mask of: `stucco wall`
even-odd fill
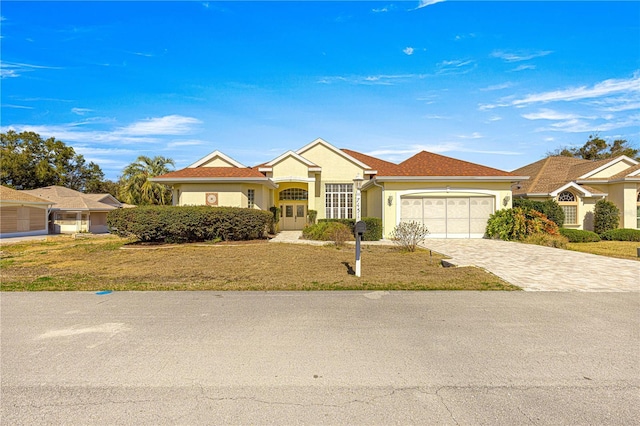
[[[506,208],[510,208],[512,204],[511,182],[508,181],[504,182],[394,182],[383,182],[385,201],[382,207],[383,225],[383,230],[384,238],[389,238],[390,234],[393,229],[400,221],[400,213],[399,208],[402,196],[407,195],[443,197],[452,196],[489,196],[494,197],[495,203],[494,211]],[[392,203],[390,206],[386,201],[387,197],[392,197]],[[505,206],[504,200],[508,197],[507,201]]]
[[[206,193],[218,193],[218,206],[237,207],[248,207],[247,189],[254,189],[255,193],[254,208],[264,210],[268,210],[272,205],[269,189],[262,185],[256,184],[228,183],[221,183],[213,184],[208,183],[204,184],[174,184],[174,205],[184,206],[189,205],[206,205]]]

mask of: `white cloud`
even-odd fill
[[[2,104],[2,107],[17,109],[34,109],[33,107],[27,106],[18,105],[8,104]]]
[[[441,75],[454,74],[465,74],[471,71],[475,66],[475,62],[471,60],[446,60],[441,62],[436,65],[438,69],[437,74]]]
[[[545,108],[533,113],[522,114],[521,116],[529,120],[572,120],[586,118],[594,119],[598,117],[588,117],[582,116],[575,114],[562,113],[557,111]]]
[[[554,52],[552,51],[542,51],[532,52],[528,51],[508,52],[498,50],[493,52],[492,52],[490,56],[504,60],[506,62],[517,62],[529,60],[540,57],[546,56]]]
[[[537,103],[541,103],[563,101],[571,101],[602,97],[615,94],[624,93],[640,93],[640,73],[636,73],[631,79],[609,79],[596,84],[591,87],[584,86],[560,90],[531,94],[519,99],[515,100],[510,104],[516,106]]]
[[[529,64],[522,64],[524,65],[519,65],[519,66],[511,70],[513,72],[517,72],[526,70],[535,69],[536,67],[535,65]]]
[[[32,71],[38,69],[63,69],[59,67],[37,65],[31,64],[12,62],[0,61],[0,78],[10,78],[19,77],[23,73]]]
[[[342,83],[362,85],[393,85],[397,83],[403,83],[419,79],[423,79],[427,77],[427,75],[421,74],[406,74],[386,75],[382,74],[383,75],[355,76],[338,76],[324,77],[318,80],[318,83],[325,84]]]
[[[389,12],[389,11],[394,9],[395,8],[392,4],[390,5],[379,8],[375,8],[371,10],[371,12],[376,13],[384,13]]]
[[[424,151],[441,154],[451,152],[461,152],[510,156],[515,155],[521,155],[521,152],[497,150],[484,150],[465,147],[462,143],[456,142],[445,142],[443,143],[426,145],[418,144],[386,147],[365,153],[367,155],[376,157],[380,157],[389,161],[403,161],[409,157],[419,152]]]
[[[174,141],[167,144],[167,148],[174,148],[188,146],[196,146],[203,145],[207,142],[200,140],[185,140],[181,141]]]
[[[444,0],[420,0],[419,3],[419,5],[413,10],[418,9],[420,9],[429,6],[446,1]]]
[[[120,133],[131,135],[177,135],[191,133],[193,125],[202,123],[201,121],[195,118],[178,115],[170,115],[162,117],[146,119],[133,124],[119,130]]]
[[[94,111],[92,109],[84,108],[73,108],[72,107],[71,112],[78,115],[84,115],[89,112],[90,112]]]
[[[414,53],[414,48],[410,47],[405,47],[407,48],[403,49],[403,53],[410,56],[411,55]]]
[[[474,132],[470,135],[459,135],[456,137],[463,139],[479,139],[484,137],[479,133],[477,132]]]
[[[481,91],[494,91],[506,89],[512,87],[514,84],[511,82],[507,82],[503,83],[489,86],[488,87],[479,89]]]

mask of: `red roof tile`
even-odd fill
[[[363,163],[371,167],[371,170],[376,170],[380,176],[387,176],[396,175],[399,165],[367,155],[354,151],[347,149],[340,149],[345,153]]]
[[[157,179],[193,178],[265,178],[265,176],[255,168],[220,167],[199,167],[195,168],[186,168],[155,177]]]
[[[422,151],[399,164],[399,167],[395,175],[400,176],[482,176],[486,177],[509,176],[517,176],[512,173],[449,157],[424,151]]]

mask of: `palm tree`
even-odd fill
[[[145,156],[139,156],[136,161],[130,164],[123,170],[123,174],[121,178],[122,198],[124,202],[137,205],[169,205],[172,201],[172,193],[170,188],[166,185],[149,181],[148,179],[157,176],[168,173],[170,170],[169,165],[174,166],[174,160],[161,156],[157,156],[152,158]]]

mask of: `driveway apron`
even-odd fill
[[[527,291],[574,291],[597,292],[640,292],[640,261],[627,260],[534,245],[496,240],[478,239],[429,239],[424,242],[424,247],[450,257],[447,261],[456,266],[474,266],[482,268]]]

